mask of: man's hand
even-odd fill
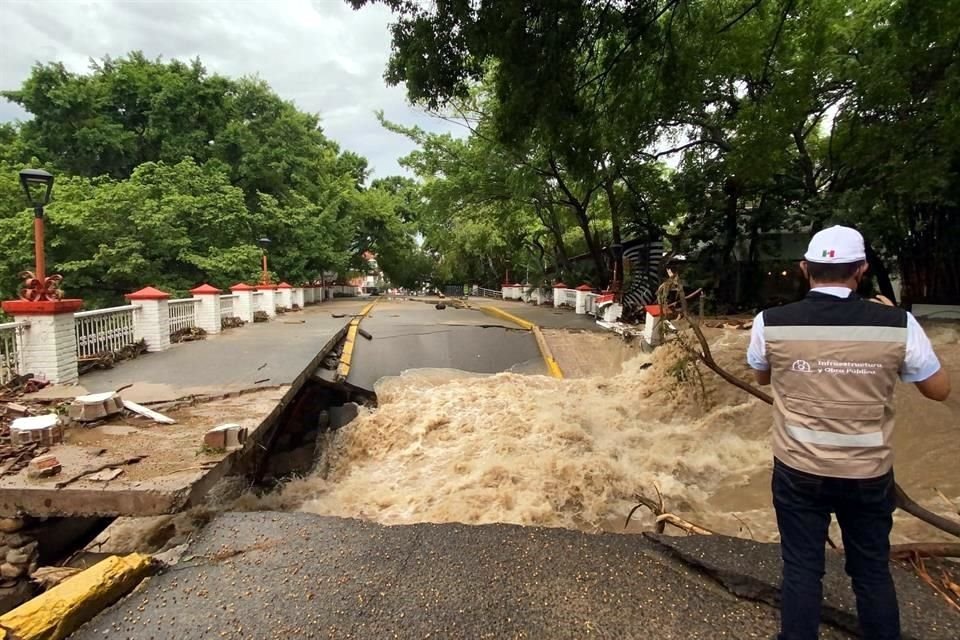
[[[878,295],[873,298],[869,301],[891,307],[895,306],[891,300],[885,296],[882,295]]]

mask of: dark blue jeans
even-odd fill
[[[845,568],[852,581],[862,635],[867,640],[892,640],[901,638],[897,598],[889,568],[889,539],[895,502],[893,471],[876,478],[856,480],[816,476],[792,468],[775,459],[772,485],[774,502],[780,535],[783,565],[781,633],[778,640],[816,640],[819,631],[826,542],[831,513],[835,513],[841,529],[846,562]]]

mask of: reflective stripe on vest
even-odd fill
[[[819,431],[793,425],[785,425],[786,432],[795,440],[812,444],[848,448],[869,448],[880,447],[884,445],[883,431],[877,431],[859,434],[843,434],[827,431]]]
[[[864,342],[905,342],[907,329],[903,327],[873,326],[805,326],[788,325],[784,326],[764,326],[764,336],[767,341],[839,341]]]

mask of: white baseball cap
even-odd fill
[[[804,258],[808,262],[832,264],[843,264],[861,261],[866,259],[864,241],[862,235],[854,229],[842,226],[832,226],[815,234],[811,240]]]

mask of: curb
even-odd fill
[[[512,322],[524,329],[532,332],[534,336],[541,354],[550,376],[554,378],[561,379],[565,378],[562,371],[553,355],[551,350],[539,326],[529,321],[514,315],[500,308],[489,305],[481,305],[476,308],[489,315]]]
[[[7,613],[0,616],[0,637],[21,640],[62,640],[109,606],[134,589],[142,579],[154,571],[158,565],[150,556],[135,553],[125,556],[112,556],[107,558]]]
[[[338,381],[343,381],[348,377],[350,370],[353,352],[360,323],[365,316],[372,310],[377,301],[375,301],[366,305],[355,318],[350,321],[348,330],[336,376]]]

